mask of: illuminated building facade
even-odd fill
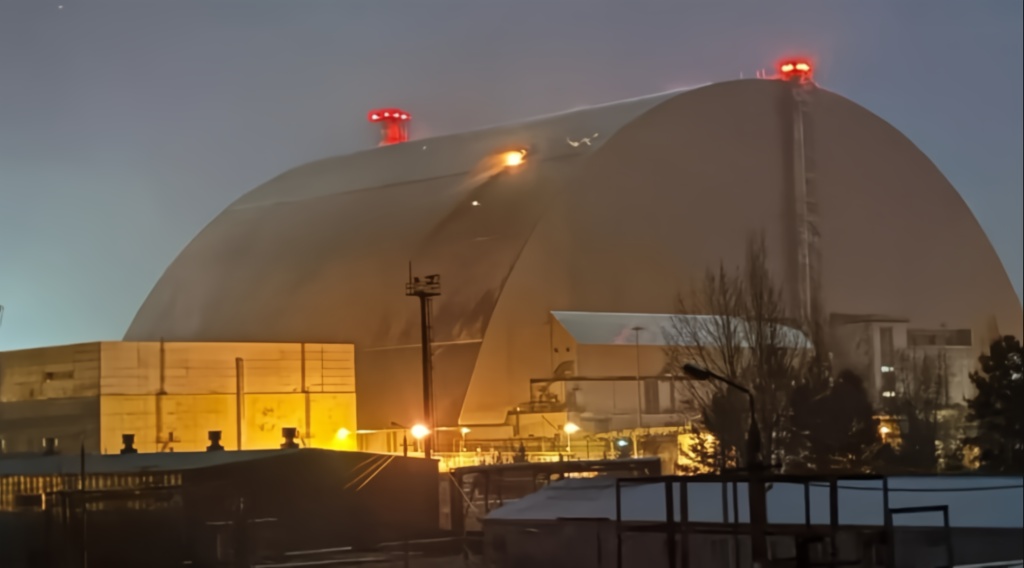
[[[764,234],[771,269],[786,290],[788,303],[805,330],[832,329],[832,314],[891,314],[912,330],[971,329],[970,357],[985,349],[994,333],[1021,334],[1022,309],[999,258],[965,203],[933,163],[895,128],[857,104],[817,86],[794,64],[779,80],[737,80],[563,113],[515,124],[381,147],[310,163],[284,173],[238,199],[198,235],[171,264],[140,309],[126,335],[126,340],[249,341],[346,341],[356,345],[361,429],[420,422],[423,409],[418,314],[415,302],[402,294],[411,262],[417,274],[442,274],[446,289],[434,302],[434,405],[437,426],[504,424],[518,404],[531,399],[531,380],[557,376],[555,312],[672,314],[679,294],[699,286],[707,267],[741,265],[750,235]],[[614,365],[634,366],[635,356],[620,347],[599,375],[612,375]],[[522,148],[513,165],[504,156]]]
[[[6,453],[40,452],[43,439],[56,438],[58,452],[77,452],[82,445],[90,453],[117,453],[123,448],[122,435],[133,434],[135,449],[141,452],[204,451],[210,446],[209,431],[219,431],[224,450],[281,448],[283,428],[295,428],[299,446],[334,449],[356,449],[356,404],[353,345],[347,344],[293,343],[97,342],[0,353],[0,436]]]

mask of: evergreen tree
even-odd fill
[[[868,470],[872,455],[878,447],[878,422],[874,415],[873,406],[861,378],[853,372],[843,371],[831,382],[819,379],[806,381],[793,391],[790,419],[793,437],[787,469],[791,471],[838,472],[860,472]]]
[[[970,378],[978,393],[968,401],[968,420],[975,424],[978,433],[965,441],[978,449],[981,467],[990,471],[1019,473],[1024,471],[1024,370],[1022,366],[1022,349],[1020,341],[1011,336],[1005,336],[991,344],[989,354],[978,357],[982,371],[971,373]]]

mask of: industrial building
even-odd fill
[[[402,287],[412,276],[441,275],[432,317],[435,424],[441,426],[507,424],[516,410],[535,402],[530,380],[556,378],[563,372],[657,376],[666,367],[654,329],[633,330],[626,313],[656,318],[675,312],[677,296],[696,289],[708,267],[740,265],[751,234],[764,234],[771,267],[802,330],[821,324],[832,336],[838,365],[858,368],[874,380],[872,394],[880,398],[889,388],[885,360],[899,345],[947,343],[971,362],[997,334],[1021,334],[1022,307],[994,250],[962,198],[930,160],[895,128],[859,105],[814,84],[808,65],[783,67],[778,78],[737,80],[567,112],[520,123],[422,140],[414,139],[415,113],[369,116],[384,127],[383,146],[296,167],[249,192],[216,217],[173,261],[141,307],[124,338],[129,341],[340,342],[355,345],[360,428],[379,429],[423,419],[419,312]],[[584,361],[572,345],[554,343],[567,314],[602,330],[601,349],[592,344]],[[590,425],[626,424],[627,408],[594,413]],[[633,426],[675,404],[659,394],[657,404],[638,414]]]
[[[369,549],[383,542],[438,536],[439,500],[436,464],[426,460],[374,454],[303,449],[148,453],[117,455],[40,455],[0,458],[0,566],[15,568],[42,566],[250,566],[303,551],[346,548]]]
[[[280,449],[282,428],[294,428],[299,446],[329,449],[356,449],[356,401],[352,344],[155,342],[104,342],[0,352],[0,453],[41,453],[43,440],[51,440],[57,452],[117,453],[122,449],[122,435],[134,435],[134,448],[142,452],[203,452],[210,444],[208,432],[219,431],[221,447],[231,450]]]
[[[826,478],[771,476],[767,496],[769,558],[773,566],[889,566],[893,568],[929,568],[935,566],[1017,566],[1024,556],[1024,513],[1021,508],[1024,486],[1021,477],[956,477]],[[484,549],[487,563],[498,568],[554,568],[568,565],[593,568],[688,568],[692,567],[747,568],[751,566],[746,475],[721,476],[565,479],[490,512],[483,521]]]

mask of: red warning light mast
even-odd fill
[[[804,60],[787,60],[779,63],[779,71],[783,79],[800,82],[811,81],[813,74],[813,68],[811,62]]]
[[[379,123],[381,128],[381,139],[379,145],[389,145],[404,142],[408,140],[408,123],[411,117],[408,113],[400,109],[394,108],[372,110],[368,115],[369,121],[373,123]]]

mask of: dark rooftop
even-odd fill
[[[120,455],[85,455],[85,469],[88,474],[107,474],[161,472],[172,472],[205,468],[246,461],[265,459],[299,451],[295,449],[269,450],[193,452],[144,453]],[[81,458],[80,454],[34,455],[21,454],[13,456],[0,456],[0,476],[78,474],[81,469]],[[301,451],[330,451],[309,449]]]

